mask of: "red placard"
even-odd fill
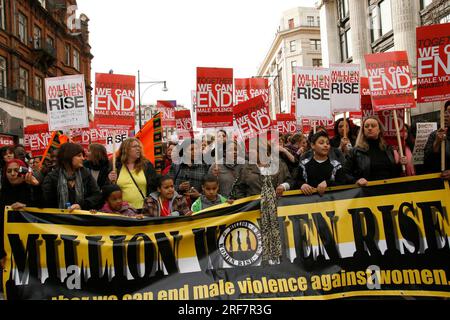
[[[208,128],[229,127],[233,126],[233,69],[227,68],[205,68],[197,67],[197,126],[203,128]]]
[[[158,111],[161,112],[162,124],[163,128],[175,128],[176,126],[176,122],[174,112],[175,112],[176,104],[177,106],[176,101],[157,101],[157,106],[156,106]]]
[[[373,110],[372,105],[372,100],[370,94],[368,78],[364,77],[361,77],[361,97],[362,119],[363,120],[371,116],[377,116],[382,124],[383,126],[384,132],[383,136],[387,144],[394,146],[398,146],[397,137],[394,120],[393,111],[389,110],[385,110],[377,112]],[[406,129],[404,125],[405,121],[404,110],[396,110],[399,123],[399,127],[400,133],[402,138],[406,138]]]
[[[108,128],[120,130],[134,130],[135,122],[135,82],[135,76],[112,74],[102,74],[96,73],[96,79],[95,98],[94,107],[96,126],[98,128]]]
[[[281,134],[294,133],[298,130],[296,118],[294,114],[277,114],[276,117],[276,125],[275,129]]]
[[[242,139],[245,140],[250,139],[255,137],[259,134],[266,132],[272,128],[272,121],[270,117],[269,107],[265,102],[263,96],[257,96],[238,105],[234,109],[234,114],[237,126],[239,130]]]
[[[417,99],[419,103],[433,102],[438,101],[445,101],[450,99],[450,23],[419,27],[417,30]]]
[[[48,124],[39,124],[35,125],[30,125],[24,128],[24,142],[25,150],[30,153],[32,157],[36,157],[41,156],[44,154],[52,135],[49,131]]]
[[[413,89],[411,70],[406,51],[398,51],[396,52],[389,52],[366,55],[365,57],[368,74],[373,108],[377,111],[411,108],[415,108],[415,101]]]
[[[192,122],[191,114],[190,110],[183,110],[179,111],[174,111],[174,116],[176,120],[176,129],[179,141],[180,140],[189,139],[194,137],[193,127]]]
[[[331,139],[334,135],[334,120],[314,120],[306,118],[302,118],[302,133],[305,134],[309,134],[313,129],[315,123],[316,127],[320,126],[324,126],[327,130],[329,136]]]
[[[0,147],[7,146],[15,146],[14,139],[12,136],[0,134]]]
[[[292,74],[292,82],[291,99],[291,114],[296,114],[296,75],[294,74]]]
[[[235,79],[235,99],[234,104],[237,105],[248,100],[257,96],[262,95],[264,99],[267,104],[269,103],[269,93],[268,80],[259,78],[249,78],[245,79]]]

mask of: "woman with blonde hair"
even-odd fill
[[[117,184],[122,189],[123,195],[123,200],[127,202],[139,211],[143,208],[145,198],[151,193],[156,191],[157,174],[152,163],[144,156],[142,143],[137,138],[129,138],[122,143],[117,156],[116,167],[111,172],[108,177],[111,183]]]
[[[344,166],[344,171],[349,182],[358,184],[360,186],[367,186],[368,181],[381,180],[399,177],[401,174],[401,166],[407,163],[406,157],[401,158],[397,156],[398,161],[396,161],[396,152],[391,146],[387,145],[383,137],[383,127],[378,117],[371,116],[365,119],[362,124],[361,128],[354,147],[347,156]]]

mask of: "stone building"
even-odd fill
[[[47,122],[44,78],[78,74],[84,74],[86,87],[88,106],[91,102],[91,61],[93,57],[89,43],[88,17],[84,15],[77,17],[76,8],[76,0],[0,0],[0,133],[13,135],[19,141],[23,136],[23,128],[28,125]]]

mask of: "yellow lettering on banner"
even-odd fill
[[[429,285],[431,285],[433,282],[432,274],[430,270],[426,269],[423,269],[421,273],[423,283]]]
[[[168,294],[167,296],[167,291],[163,290],[160,290],[158,293],[158,300],[167,300]]]
[[[358,271],[356,274],[357,280],[358,278],[357,283],[360,285],[366,285],[367,280],[366,276],[366,272],[364,271]]]
[[[307,281],[306,277],[299,277],[297,281],[298,286],[299,290],[304,292],[305,291],[306,291],[308,287],[307,286]]]
[[[288,281],[289,290],[292,292],[294,292],[298,290],[298,288],[295,282],[296,282],[296,279],[294,278],[289,278]]]
[[[332,275],[332,286],[336,288],[342,286],[341,279],[340,275],[336,273]]]
[[[313,291],[314,290],[320,290],[322,288],[321,283],[320,277],[316,275],[315,275],[311,277],[311,282]]]
[[[276,280],[272,279],[271,278],[268,282],[268,289],[270,293],[276,293],[278,292],[278,288]]]

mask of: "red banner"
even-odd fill
[[[7,146],[15,146],[14,139],[12,136],[0,134],[0,147]]]
[[[190,110],[183,110],[179,111],[174,111],[174,116],[176,120],[176,128],[179,141],[180,140],[189,139],[194,137],[193,127],[192,122],[191,114]]]
[[[419,103],[433,102],[438,101],[445,101],[450,100],[450,23],[446,23],[421,27],[417,28],[417,72],[418,76],[417,81],[417,99]]]
[[[294,133],[298,130],[296,118],[294,114],[277,114],[276,117],[276,129],[280,134]]]
[[[176,106],[176,101],[157,101],[157,109],[161,114],[162,124],[163,128],[175,128],[176,126],[175,116],[174,114]]]
[[[309,134],[312,130],[313,132],[314,124],[316,127],[320,126],[324,126],[327,130],[329,136],[331,139],[334,135],[334,120],[315,120],[304,118],[302,120],[302,133],[305,134]]]
[[[413,89],[411,70],[406,51],[398,51],[396,52],[389,52],[366,55],[365,57],[368,74],[373,107],[376,111],[402,109],[415,107],[415,99]]]
[[[237,126],[239,130],[242,140],[250,139],[255,137],[259,134],[267,131],[271,129],[272,125],[272,121],[270,117],[269,107],[265,102],[263,96],[257,96],[238,105],[234,109],[234,114]]]
[[[383,136],[387,144],[394,146],[398,146],[396,131],[393,113],[395,111],[386,110],[375,112],[372,107],[372,100],[370,94],[368,78],[364,77],[361,77],[361,89],[362,94],[361,97],[362,119],[363,120],[371,116],[377,116],[382,124],[384,130],[384,134]],[[403,109],[399,110],[396,110],[399,123],[399,128],[402,138],[406,138],[406,129],[404,125],[405,121],[404,110]]]
[[[233,69],[227,68],[203,68],[199,67],[197,70],[197,126],[203,128],[233,127]]]
[[[107,127],[113,129],[126,129],[131,131],[134,130],[135,124],[135,112],[136,108],[135,103],[135,76],[112,74],[102,74],[96,73],[96,80],[95,97],[94,108],[96,125],[98,128],[103,127]]]
[[[269,103],[269,93],[268,80],[259,78],[249,78],[245,79],[235,79],[235,99],[234,104],[237,105],[248,100],[257,96],[262,95],[264,99],[267,104]]]
[[[44,154],[52,135],[49,131],[48,124],[39,124],[35,125],[30,125],[24,128],[24,144],[26,152],[31,154],[32,157],[36,157],[41,156]]]
[[[294,74],[292,74],[292,81],[291,98],[291,114],[296,114],[296,75]]]

